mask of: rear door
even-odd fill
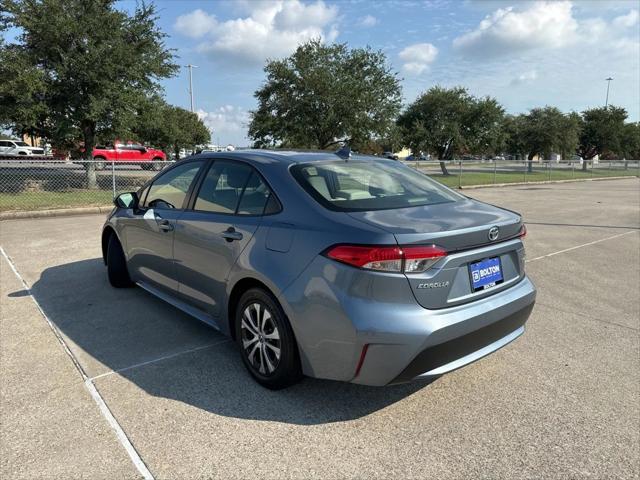
[[[216,160],[202,179],[200,187],[192,202],[192,208],[188,209],[179,219],[175,235],[174,254],[179,282],[179,291],[182,298],[215,318],[219,315],[222,304],[226,297],[226,280],[232,267],[243,250],[250,244],[264,213],[270,204],[271,192],[258,172],[251,166],[241,161],[223,160]]]
[[[153,286],[173,293],[177,292],[178,282],[173,260],[173,246],[176,223],[188,202],[190,192],[194,186],[200,170],[206,164],[204,160],[185,162],[163,173],[145,190],[146,198],[141,199],[141,207],[128,219],[121,219],[124,235],[129,270],[134,280],[147,282]]]

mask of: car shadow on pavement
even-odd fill
[[[394,404],[423,388],[428,381],[387,387],[366,387],[348,383],[308,379],[287,389],[273,392],[260,386],[246,372],[234,343],[213,329],[138,288],[114,289],[108,283],[102,260],[97,258],[50,267],[43,271],[39,280],[30,289],[47,316],[60,330],[89,377],[102,376],[95,381],[108,402],[110,390],[121,376],[153,396],[172,399],[222,416],[308,425],[346,421],[360,418]]]

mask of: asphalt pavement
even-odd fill
[[[528,224],[527,271],[539,289],[538,300],[524,336],[495,354],[432,382],[377,388],[310,379],[284,391],[266,391],[249,378],[232,343],[213,330],[139,289],[116,290],[109,287],[102,263],[99,238],[103,215],[0,221],[1,314],[0,331],[0,478],[393,478],[558,478],[577,477],[638,478],[640,471],[640,180],[632,179],[469,190],[464,194],[523,213]]]

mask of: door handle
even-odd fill
[[[236,231],[234,227],[229,227],[226,231],[222,232],[221,236],[226,239],[229,243],[235,240],[242,240],[243,236],[242,233]]]
[[[169,221],[170,220],[158,219],[158,223],[159,229],[163,231],[168,232],[173,230],[173,227]]]

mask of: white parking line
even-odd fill
[[[202,346],[190,349],[181,351],[168,355],[160,357],[147,361],[125,367],[115,370],[103,373],[94,377],[90,378],[91,381],[114,374],[119,373],[140,367],[159,362],[179,356],[190,353],[195,352],[209,348],[218,345],[226,343],[232,341],[227,338],[217,342],[212,343]]]
[[[12,270],[23,286],[25,290],[29,295],[40,313],[46,322],[82,377],[85,385],[91,397],[97,405],[101,413],[111,427],[115,432],[118,439],[126,451],[134,465],[145,480],[154,480],[153,476],[122,428],[110,410],[95,386],[69,348],[58,329],[47,316],[36,299],[33,295],[30,288],[18,271],[14,263],[1,245],[0,252],[9,264]]]
[[[565,249],[530,259],[526,260],[526,264],[527,263],[550,257],[563,253],[571,251],[588,246],[596,244],[610,240],[630,234],[638,232],[634,231],[629,231],[624,233],[618,234],[613,236],[579,245]]]

